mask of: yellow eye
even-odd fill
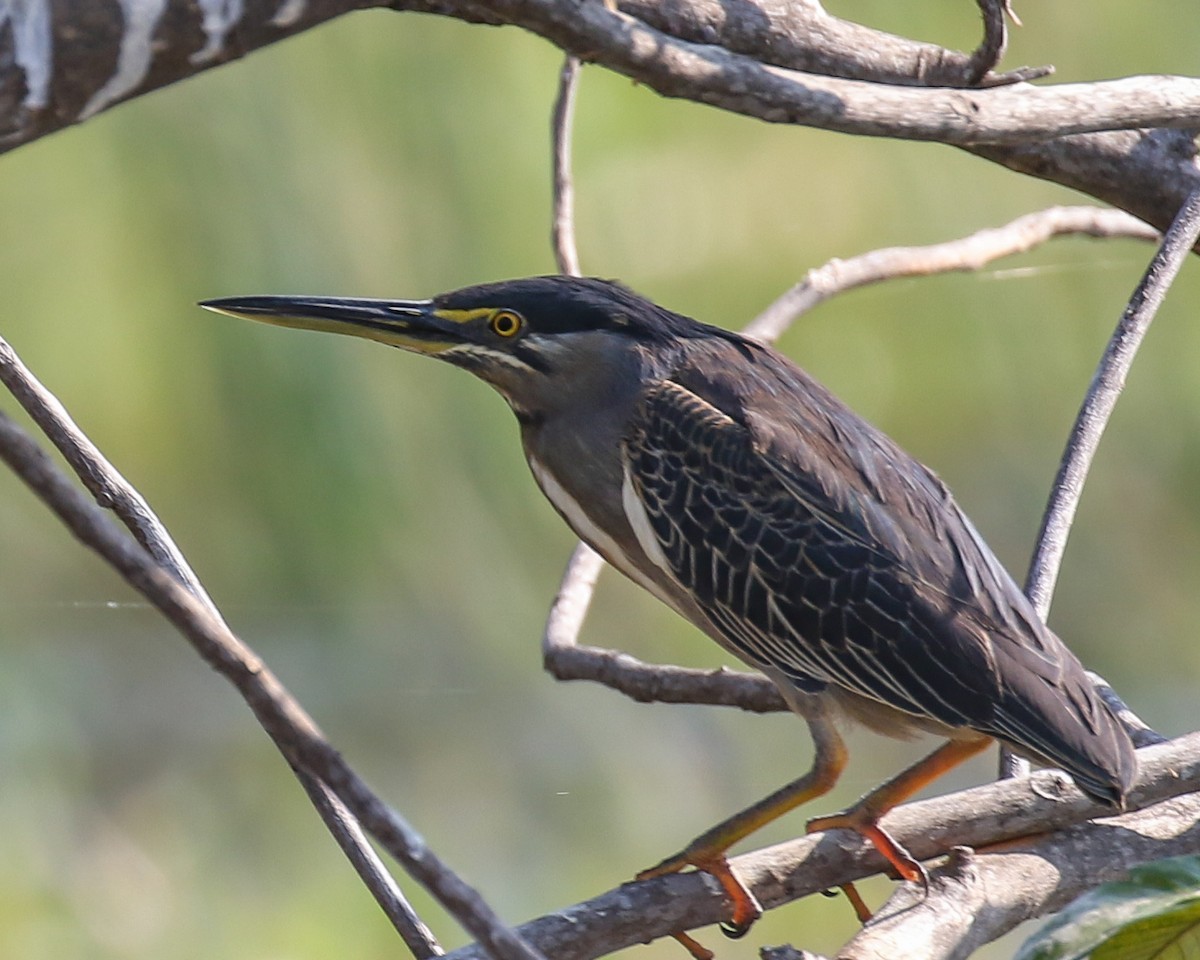
[[[489,321],[489,328],[496,335],[503,338],[512,338],[520,332],[524,322],[523,318],[515,312],[507,310],[499,310],[492,315]]]

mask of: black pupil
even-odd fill
[[[516,319],[512,314],[506,313],[502,313],[497,315],[494,319],[493,325],[496,332],[502,335],[510,335],[515,332],[517,325]]]

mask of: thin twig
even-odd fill
[[[61,403],[35,376],[6,341],[0,338],[0,380],[61,454],[101,507],[110,508],[158,564],[171,573],[215,614],[216,608],[200,581],[158,518],[141,495],[100,452],[74,421]]]
[[[1026,591],[1043,618],[1048,610],[1072,523],[1087,475],[1102,435],[1122,390],[1136,352],[1168,289],[1200,232],[1200,190],[1196,190],[1185,201],[1132,297],[1109,341],[1071,432],[1043,519],[1034,555],[1027,578]]]
[[[369,842],[356,818],[330,788],[307,771],[294,767],[293,771],[326,825],[336,824],[338,829],[329,828],[342,851],[373,895],[416,960],[428,960],[443,956],[445,952],[432,932],[415,911]]]
[[[575,100],[581,63],[577,57],[567,55],[560,72],[559,87],[552,114],[552,135],[553,153],[552,160],[553,198],[552,245],[559,273],[578,277],[581,273],[575,237],[574,220],[574,196],[572,176],[571,145]]]
[[[1031,81],[1052,75],[1055,71],[1052,65],[1020,67],[1002,74],[991,72],[1003,56],[1007,45],[1007,32],[1006,17],[1019,27],[1021,22],[1007,0],[977,0],[984,22],[984,36],[979,47],[972,53],[965,65],[966,86],[987,88]]]
[[[547,618],[542,643],[544,668],[559,681],[586,680],[606,685],[639,702],[685,703],[735,706],[751,712],[775,712],[788,709],[776,686],[761,675],[726,670],[703,671],[667,665],[647,664],[619,651],[578,645],[577,640],[605,561],[589,546],[581,541],[574,549]],[[559,272],[577,277],[580,273],[575,237],[571,156],[571,138],[574,103],[580,65],[577,59],[568,55],[561,70],[559,88],[552,115],[553,167],[552,208],[552,241]]]
[[[1008,85],[982,90],[867,83],[768,66],[761,61],[709,43],[687,43],[624,14],[614,14],[603,4],[564,4],[559,0],[489,0],[481,4],[508,22],[525,25],[565,51],[598,62],[666,96],[688,98],[773,123],[799,123],[850,134],[921,139],[960,145],[1026,142],[1088,132],[1157,127],[1192,129],[1200,122],[1200,81],[1178,76],[1133,77],[1084,84]]]
[[[1028,251],[1057,236],[1080,235],[1096,238],[1128,237],[1154,241],[1160,235],[1155,229],[1121,211],[1084,206],[1050,208],[1020,217],[1002,226],[981,230],[966,237],[930,245],[877,249],[845,260],[834,259],[808,272],[804,279],[779,297],[745,328],[744,334],[772,343],[799,317],[834,296],[856,288],[888,280],[941,273],[978,271],[996,259]]]
[[[1186,199],[1130,300],[1107,345],[1067,441],[1039,531],[1024,588],[1041,619],[1048,619],[1054,590],[1073,521],[1090,467],[1139,347],[1165,295],[1200,232],[1200,189]],[[1097,688],[1136,742],[1156,742],[1162,738],[1144,723],[1100,676],[1092,674]],[[1000,777],[1026,776],[1030,764],[1003,747],[1000,756]]]
[[[1166,738],[1150,727],[1129,707],[1104,678],[1095,672],[1090,670],[1085,672],[1098,694],[1125,728],[1136,748],[1140,748],[1165,742]]]
[[[578,640],[598,576],[604,565],[602,558],[585,543],[580,542],[572,554],[547,618],[542,644],[544,668],[559,681],[585,680],[602,684],[640,702],[681,703],[732,706],[751,712],[780,712],[789,708],[775,685],[760,674],[739,672],[723,668],[707,671],[667,665],[647,664],[627,654],[614,650],[579,645]]]
[[[160,519],[137,490],[120,473],[81,430],[58,399],[41,383],[6,341],[0,337],[0,380],[62,455],[102,508],[110,508],[158,565],[167,571],[206,608],[212,617],[225,623],[218,609]],[[414,912],[348,812],[324,784],[314,780],[308,772],[295,771],[324,823],[369,890],[418,960],[444,952]]]
[[[994,69],[1002,58],[1007,45],[1007,37],[1005,16],[1008,11],[1006,0],[977,0],[983,20],[984,35],[980,45],[971,55],[967,65],[967,81],[970,86],[978,85],[985,75]]]
[[[24,430],[0,412],[0,457],[85,545],[96,551],[136,590],[152,604],[189,640],[199,655],[235,687],[290,764],[309,773],[329,787],[379,843],[459,921],[493,956],[507,960],[542,960],[541,955],[501,922],[479,894],[443,863],[399,813],[383,802],[327,741],[319,728],[268,667],[205,605],[110,520],[106,513],[83,495]]]

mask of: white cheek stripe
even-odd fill
[[[673,609],[674,605],[659,587],[628,561],[614,539],[598,527],[585,512],[580,505],[536,459],[529,457],[529,464],[534,477],[540,488],[577,535],[595,549],[610,563],[644,589]],[[665,561],[660,547],[657,554]],[[639,544],[642,536],[638,534]]]

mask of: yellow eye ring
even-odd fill
[[[510,310],[498,310],[489,318],[489,328],[496,335],[503,338],[511,338],[517,335],[522,328],[524,321],[520,315]]]

